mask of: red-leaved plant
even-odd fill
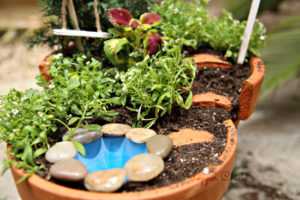
[[[153,26],[159,25],[162,20],[158,14],[154,13],[146,13],[140,16],[139,20],[132,17],[132,16],[127,10],[122,8],[116,9],[107,9],[106,13],[109,20],[114,26],[114,28],[109,29],[109,32],[118,37],[113,39],[105,41],[104,46],[104,50],[106,55],[112,64],[122,69],[124,69],[127,64],[134,64],[142,60],[147,55],[151,56],[157,53],[159,47],[162,42],[162,36],[158,32],[158,30],[154,29],[153,30]]]

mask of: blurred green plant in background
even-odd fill
[[[267,71],[264,83],[262,89],[262,93],[264,96],[274,92],[282,85],[284,85],[295,79],[299,78],[300,68],[300,12],[295,16],[285,20],[276,25],[268,30],[267,40],[267,44],[262,51],[262,57],[265,63]],[[233,14],[235,18],[242,19],[246,19],[249,12],[250,6],[252,1],[246,0],[230,0],[228,4],[228,8]],[[259,15],[260,15],[267,11],[276,11],[281,3],[285,3],[292,2],[292,0],[262,0],[260,6]]]

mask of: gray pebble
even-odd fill
[[[129,180],[134,181],[141,182],[148,181],[156,177],[163,171],[164,167],[164,163],[163,159],[159,156],[152,154],[139,154],[131,159],[126,163],[124,168],[126,172],[127,176]]]
[[[117,123],[111,123],[109,124],[105,124],[102,128],[102,130],[103,134],[117,136],[122,136],[126,134],[126,132],[130,130],[132,128],[129,125]]]
[[[64,181],[75,182],[83,180],[88,173],[88,171],[86,167],[79,161],[71,158],[72,159],[69,159],[57,162],[53,165],[51,166],[50,171],[50,176],[55,179]]]
[[[147,142],[148,139],[156,135],[156,133],[155,131],[151,129],[141,128],[132,128],[134,129],[130,129],[126,134],[126,138],[127,138],[136,143],[143,143]]]
[[[59,161],[68,159],[72,158],[77,154],[77,150],[75,148],[72,141],[63,141],[63,142],[59,142],[54,145],[46,152],[45,157],[47,161],[51,163],[55,163]]]
[[[87,175],[84,180],[84,184],[87,189],[91,191],[108,192],[112,192],[117,190],[125,183],[126,173],[123,169],[112,169],[110,170],[93,172]]]
[[[92,142],[102,137],[102,135],[103,135],[101,131],[91,131],[85,128],[79,128],[73,133],[72,138],[73,140],[77,141],[82,144],[87,144]],[[68,134],[69,133],[65,133],[63,136],[63,140],[65,140],[67,138]]]
[[[148,140],[146,144],[148,152],[159,156],[163,158],[165,158],[169,155],[172,150],[173,146],[173,142],[172,141],[168,136],[164,135],[155,135]]]

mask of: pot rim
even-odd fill
[[[200,192],[212,186],[218,181],[227,181],[230,179],[231,171],[223,171],[230,163],[232,159],[235,155],[237,147],[237,132],[235,127],[231,119],[229,119],[222,122],[228,127],[227,138],[227,142],[225,147],[222,153],[219,158],[222,162],[221,164],[209,166],[207,167],[214,172],[208,174],[204,174],[203,172],[196,174],[196,175],[181,182],[166,186],[150,190],[124,193],[112,193],[94,192],[74,189],[59,185],[46,180],[42,178],[35,174],[29,177],[28,181],[29,185],[49,193],[59,193],[64,196],[70,198],[76,198],[80,197],[82,199],[120,200],[120,199],[124,200],[151,199],[167,197],[171,195],[175,197],[178,192],[184,192],[186,196],[191,196],[196,189]],[[14,172],[21,176],[25,176],[24,170],[11,167]],[[8,158],[12,160],[11,155],[8,155]]]

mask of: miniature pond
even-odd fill
[[[144,153],[148,153],[145,142],[140,144],[135,143],[124,137],[116,136],[104,136],[99,139],[88,144],[84,145],[86,151],[86,155],[84,158],[79,152],[74,158],[82,162],[87,168],[89,173],[96,171],[109,170],[107,169],[119,168],[123,169],[126,162],[136,155]]]

